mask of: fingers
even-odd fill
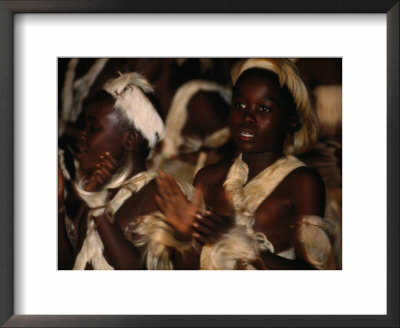
[[[114,171],[117,167],[117,161],[108,153],[106,153],[106,155],[100,157],[101,160],[100,165],[103,168],[105,168],[110,171]]]
[[[175,201],[177,202],[185,200],[186,202],[186,198],[178,185],[175,180],[172,176],[164,172],[160,171],[159,176],[156,180],[158,192],[160,196],[171,201]]]
[[[109,153],[111,152],[106,152],[105,154],[105,158],[112,163],[115,168],[118,164],[117,160]]]
[[[100,163],[96,164],[96,169],[93,173],[91,177],[91,180],[95,181],[98,185],[102,185],[109,181],[112,176],[116,170],[118,166],[118,164],[115,158],[108,152],[104,153],[106,154],[100,156]]]
[[[200,234],[196,232],[193,232],[192,236],[195,241],[196,241],[201,245],[203,245],[209,242],[205,237]]]
[[[101,185],[105,183],[105,177],[102,171],[99,169],[94,172],[93,177],[96,182]]]
[[[194,194],[192,200],[192,210],[196,213],[199,211],[203,197],[203,188],[202,184],[198,184],[195,188]]]
[[[160,196],[156,194],[155,197],[156,204],[158,208],[161,212],[165,214],[165,218],[169,221],[170,221],[172,217],[172,221],[173,220],[173,216],[170,215],[171,209],[167,202],[166,203],[165,199]]]
[[[182,195],[182,192],[175,179],[171,174],[168,174],[164,172],[159,172],[163,175],[161,175],[162,179],[165,179],[166,186],[168,186],[170,193],[181,193]]]
[[[102,174],[103,178],[111,177],[113,173],[114,173],[118,166],[118,162],[117,161],[109,152],[105,152],[105,154],[100,156],[100,161],[101,162],[96,165],[99,171],[100,170],[101,172],[101,176]]]
[[[192,229],[199,234],[203,236],[211,236],[213,233],[212,229],[209,227],[203,224],[196,220],[197,221],[194,221],[192,225]]]
[[[156,204],[160,211],[164,213],[167,211],[167,206],[164,200],[165,199],[159,196],[160,195],[155,195],[155,198]]]
[[[167,202],[172,202],[173,200],[173,195],[165,180],[156,178],[157,189],[157,193],[161,198]]]
[[[196,214],[195,219],[191,226],[193,233],[193,238],[200,243],[204,244],[207,243],[212,243],[218,238],[219,234],[218,224],[208,218],[207,218],[200,214]]]
[[[234,219],[220,215],[219,215],[210,211],[211,210],[206,210],[203,214],[199,214],[199,213],[195,215],[195,220],[192,225],[193,236],[198,242],[207,243],[214,243],[221,235],[227,231]]]
[[[84,188],[87,191],[96,191],[102,186],[109,181],[114,173],[118,167],[118,162],[109,152],[105,152],[103,156],[101,154],[99,163],[96,164],[96,168],[94,172],[93,172]]]
[[[206,216],[207,210],[204,214],[204,215],[197,213],[195,217],[196,222],[199,224],[203,225],[211,229],[215,229],[218,224],[217,222],[210,217]]]
[[[199,214],[196,216],[196,221],[212,229],[215,229],[222,230],[225,228],[229,227],[233,220],[232,218],[214,213],[209,210],[207,210],[202,214],[203,215]]]
[[[98,183],[94,177],[93,175],[86,184],[85,183],[84,190],[90,192],[95,191],[98,187]]]

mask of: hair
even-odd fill
[[[255,59],[249,59],[236,63],[231,70],[231,76],[234,87],[240,82],[244,73],[251,69],[253,73],[260,74],[268,74],[269,77],[272,77],[271,72],[277,76],[277,81],[281,88],[286,88],[289,92],[293,100],[295,107],[295,116],[298,120],[297,129],[294,129],[293,144],[285,149],[285,153],[301,153],[311,144],[317,140],[318,132],[318,125],[317,118],[311,107],[311,103],[309,91],[305,83],[301,77],[294,63],[288,59],[275,58],[271,59],[265,59],[257,58]]]
[[[123,111],[118,108],[115,107],[115,99],[111,94],[104,90],[100,90],[93,95],[89,98],[85,100],[84,105],[84,107],[86,107],[90,104],[91,105],[95,105],[107,103],[113,106],[114,109],[117,115],[120,122],[120,128],[121,126],[123,132],[127,132],[133,130],[131,129],[136,129],[136,128],[129,119]]]

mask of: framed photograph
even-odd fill
[[[161,326],[168,325],[185,327],[212,326],[320,327],[327,326],[398,326],[398,185],[399,63],[399,1],[300,2],[296,1],[243,1],[187,3],[183,1],[95,1],[88,3],[69,1],[0,1],[0,62],[2,66],[0,99],[3,116],[1,123],[0,189],[2,217],[0,221],[0,323],[5,326]],[[343,81],[343,269],[336,271],[151,271],[57,271],[56,155],[58,91],[57,78],[59,58],[90,58],[242,58],[265,57],[306,58],[341,58]]]

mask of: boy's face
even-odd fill
[[[233,139],[241,152],[257,153],[271,151],[281,152],[289,123],[289,107],[292,101],[288,90],[280,88],[277,80],[267,75],[262,75],[250,73],[240,80],[235,87],[233,96],[232,107],[230,114],[230,126]]]
[[[114,104],[114,99],[105,101],[88,104],[84,111],[85,123],[85,129],[82,131],[80,139],[78,143],[79,152],[77,156],[81,168],[86,174],[90,174],[94,172],[97,164],[101,161],[100,156],[104,155],[108,151],[117,161],[120,160],[124,151],[124,133],[121,127],[120,119],[117,111],[113,108]]]

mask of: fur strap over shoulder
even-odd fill
[[[306,165],[291,154],[279,159],[274,163],[259,173],[259,174],[246,184],[248,177],[248,168],[246,163],[242,160],[240,155],[231,167],[224,183],[224,187],[227,192],[231,194],[234,208],[236,212],[236,223],[248,226],[253,226],[254,216],[255,212],[262,202],[271,195],[271,194],[289,173],[297,168]]]
[[[269,197],[282,180],[294,169],[306,165],[293,156],[290,155],[280,159],[260,173],[246,184],[248,175],[248,168],[239,155],[228,173],[224,186],[226,191],[231,193],[233,204],[236,214],[236,225],[223,235],[216,244],[203,246],[200,260],[202,269],[235,269],[239,268],[252,269],[261,267],[256,264],[262,262],[259,257],[260,251],[267,251],[274,252],[274,247],[263,233],[255,233],[253,229],[255,211],[265,199]],[[332,241],[338,233],[338,227],[334,221],[314,216],[304,216],[298,221],[297,238],[305,256],[305,260],[317,269],[336,269],[332,251]],[[291,254],[290,250],[277,254],[284,257],[283,253]]]
[[[108,264],[103,254],[104,246],[100,236],[95,227],[93,216],[98,216],[102,215],[107,211],[107,217],[113,224],[114,220],[114,215],[123,203],[131,196],[133,192],[138,192],[156,176],[156,172],[144,171],[127,180],[120,185],[119,190],[112,200],[107,202],[106,200],[108,192],[108,188],[105,188],[99,192],[87,192],[78,184],[75,186],[78,193],[81,197],[91,209],[87,218],[87,230],[85,239],[82,247],[76,259],[73,270],[84,270],[87,263],[91,263],[94,269],[99,270],[111,270],[114,268]]]
[[[249,269],[254,268],[254,263],[258,261],[258,255],[260,251],[267,251],[274,252],[274,247],[265,234],[258,232],[254,232],[253,228],[255,212],[260,205],[275,189],[286,176],[295,169],[305,164],[292,155],[288,155],[278,160],[273,164],[266,168],[250,181],[246,184],[248,177],[248,166],[242,159],[240,154],[231,167],[224,183],[224,187],[227,192],[231,194],[234,209],[236,213],[235,219],[236,225],[223,235],[217,243],[204,246],[201,255],[201,269],[236,269],[239,265]]]

